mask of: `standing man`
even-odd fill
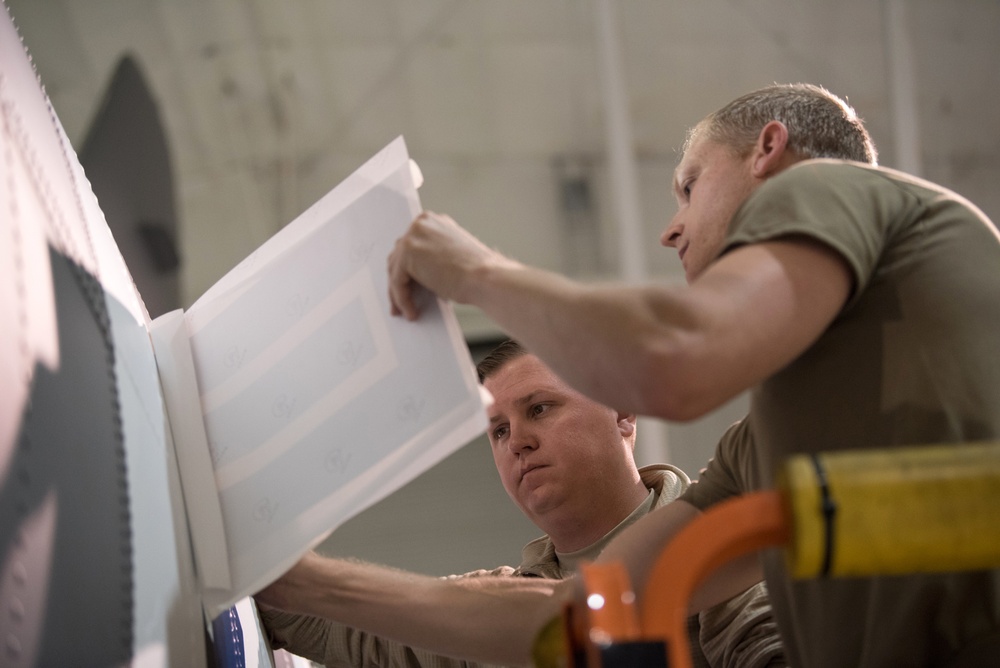
[[[705,474],[681,499],[624,534],[604,556],[626,560],[640,589],[653,558],[674,532],[700,510],[735,494],[772,487],[776,467],[793,453],[996,439],[1000,436],[1000,240],[992,223],[971,203],[939,186],[875,165],[875,151],[861,121],[846,103],[816,85],[776,85],[745,95],[702,120],[690,134],[673,185],[679,209],[660,241],[678,251],[690,285],[588,286],[513,261],[484,246],[445,216],[423,213],[399,241],[389,260],[390,295],[396,314],[417,318],[411,292],[418,284],[450,300],[477,305],[575,387],[593,398],[634,412],[678,420],[695,419],[745,390],[752,390],[749,417],[725,439]],[[1000,574],[995,571],[791,583],[777,553],[764,558],[767,582],[792,665],[803,666],[980,665],[976,656],[1000,656]]]
[[[613,538],[640,518],[676,499],[690,484],[685,473],[667,464],[636,468],[633,456],[636,434],[636,417],[598,404],[568,386],[539,360],[514,341],[506,341],[488,354],[478,366],[480,380],[496,399],[490,410],[489,440],[497,470],[507,493],[526,516],[547,534],[524,547],[522,564],[516,568],[504,567],[452,577],[539,578],[561,580],[572,575],[582,561],[594,561]],[[264,609],[261,614],[272,644],[329,666],[414,666],[448,668],[472,664],[414,648],[320,618]],[[786,665],[763,583],[757,583],[731,600],[704,611],[693,620],[691,642],[697,666],[775,667]]]

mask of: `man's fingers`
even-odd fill
[[[453,299],[455,283],[462,278],[463,265],[467,263],[467,257],[477,251],[474,240],[449,217],[424,210],[411,223],[408,229],[396,242],[388,258],[390,311],[392,315],[400,315],[411,321],[419,318],[423,296],[423,288],[446,299]]]
[[[417,319],[419,312],[412,298],[412,290],[410,289],[413,284],[411,282],[403,286],[398,286],[391,288],[389,296],[391,307],[391,315],[396,316],[402,316],[406,319],[411,321]]]
[[[417,319],[418,311],[413,301],[412,289],[414,282],[407,272],[401,268],[400,255],[400,241],[398,240],[387,261],[389,278],[388,293],[390,304],[390,312],[392,316],[402,316],[411,321]]]

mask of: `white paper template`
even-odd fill
[[[161,371],[203,585],[206,610],[213,615],[268,584],[341,523],[391,493],[484,431],[487,424],[484,401],[469,354],[450,306],[428,294],[420,320],[411,322],[389,316],[386,259],[394,243],[421,209],[414,182],[416,174],[400,136],[218,282],[184,314],[180,328],[176,312],[157,319],[153,326],[158,365],[177,365],[186,352],[178,349],[178,332],[184,334],[195,378]],[[214,485],[210,495],[204,489],[205,463],[210,462]],[[215,534],[213,498],[223,526],[224,542]],[[199,396],[198,407],[179,408],[185,394]]]

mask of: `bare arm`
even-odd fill
[[[404,644],[444,655],[495,663],[528,664],[535,634],[545,621],[560,613],[562,601],[571,594],[572,584],[537,578],[485,578],[443,579],[409,573],[369,564],[326,558],[310,552],[280,579],[256,595],[260,603],[293,612],[331,619]]]
[[[444,298],[477,306],[544,360],[562,377],[592,398],[622,410],[680,420],[697,418],[776,372],[811,345],[838,313],[848,297],[852,278],[845,262],[832,250],[815,242],[793,239],[744,246],[723,256],[689,286],[588,286],[547,271],[521,265],[486,247],[447,217],[427,213],[417,219],[389,257],[390,297],[395,312],[417,318],[411,291],[419,283]]]

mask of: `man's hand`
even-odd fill
[[[282,576],[254,595],[255,601],[264,608],[292,609],[296,600],[295,592],[300,583],[309,580],[311,574],[315,573],[324,558],[313,551],[309,551],[293,566]]]
[[[414,290],[418,285],[428,289],[445,299],[467,303],[470,279],[474,274],[493,265],[512,263],[508,259],[483,244],[448,216],[425,211],[414,220],[405,234],[398,239],[388,258],[389,294],[392,315],[401,315],[411,321],[420,315]]]

